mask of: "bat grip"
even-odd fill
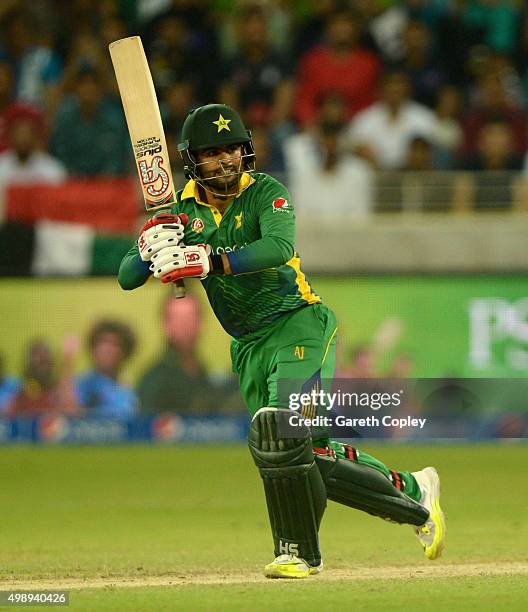
[[[185,297],[186,296],[186,292],[183,280],[180,279],[176,281],[176,282],[172,284],[172,288],[174,297],[180,299]]]

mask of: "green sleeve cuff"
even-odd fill
[[[143,285],[149,277],[151,273],[149,269],[149,262],[144,262],[140,257],[137,245],[134,245],[125,256],[121,262],[118,275],[118,281],[122,289],[127,290],[131,290]]]

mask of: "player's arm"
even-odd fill
[[[164,249],[152,256],[150,269],[156,278],[160,278],[165,284],[179,279],[190,277],[204,278],[210,274],[231,274],[235,275],[251,273],[280,266],[290,260],[294,253],[295,231],[295,218],[293,209],[289,201],[289,195],[284,187],[278,183],[274,187],[263,194],[258,215],[261,234],[261,238],[240,250],[224,255],[211,255],[207,245],[179,246],[168,249]]]
[[[147,280],[151,273],[149,269],[149,262],[141,259],[137,242],[125,255],[121,262],[118,275],[118,282],[122,289],[127,290],[131,290],[143,285]]]
[[[235,275],[255,272],[280,266],[290,260],[294,253],[295,235],[295,216],[288,192],[281,185],[281,189],[274,190],[262,198],[259,211],[259,221],[262,238],[239,250],[221,256],[228,264],[225,268],[225,273],[230,273]]]

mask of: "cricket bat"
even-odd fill
[[[137,169],[147,212],[169,208],[176,201],[174,185],[164,131],[155,89],[140,36],[133,36],[111,42],[109,49],[125,114]],[[185,297],[185,289],[182,280],[174,284],[174,293],[176,297]]]

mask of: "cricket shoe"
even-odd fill
[[[425,555],[431,560],[437,559],[441,554],[444,547],[446,531],[445,517],[440,505],[440,482],[438,474],[435,468],[431,467],[427,467],[422,470],[412,473],[416,480],[421,490],[421,498],[420,502],[429,512],[429,517],[425,524],[421,526],[412,526],[424,549]]]
[[[315,566],[311,566],[304,560],[294,555],[288,554],[283,554],[276,557],[274,561],[265,566],[264,570],[264,574],[267,578],[278,579],[296,579],[305,578],[311,575],[317,574],[321,572],[323,568],[323,564],[322,559],[319,565]]]

